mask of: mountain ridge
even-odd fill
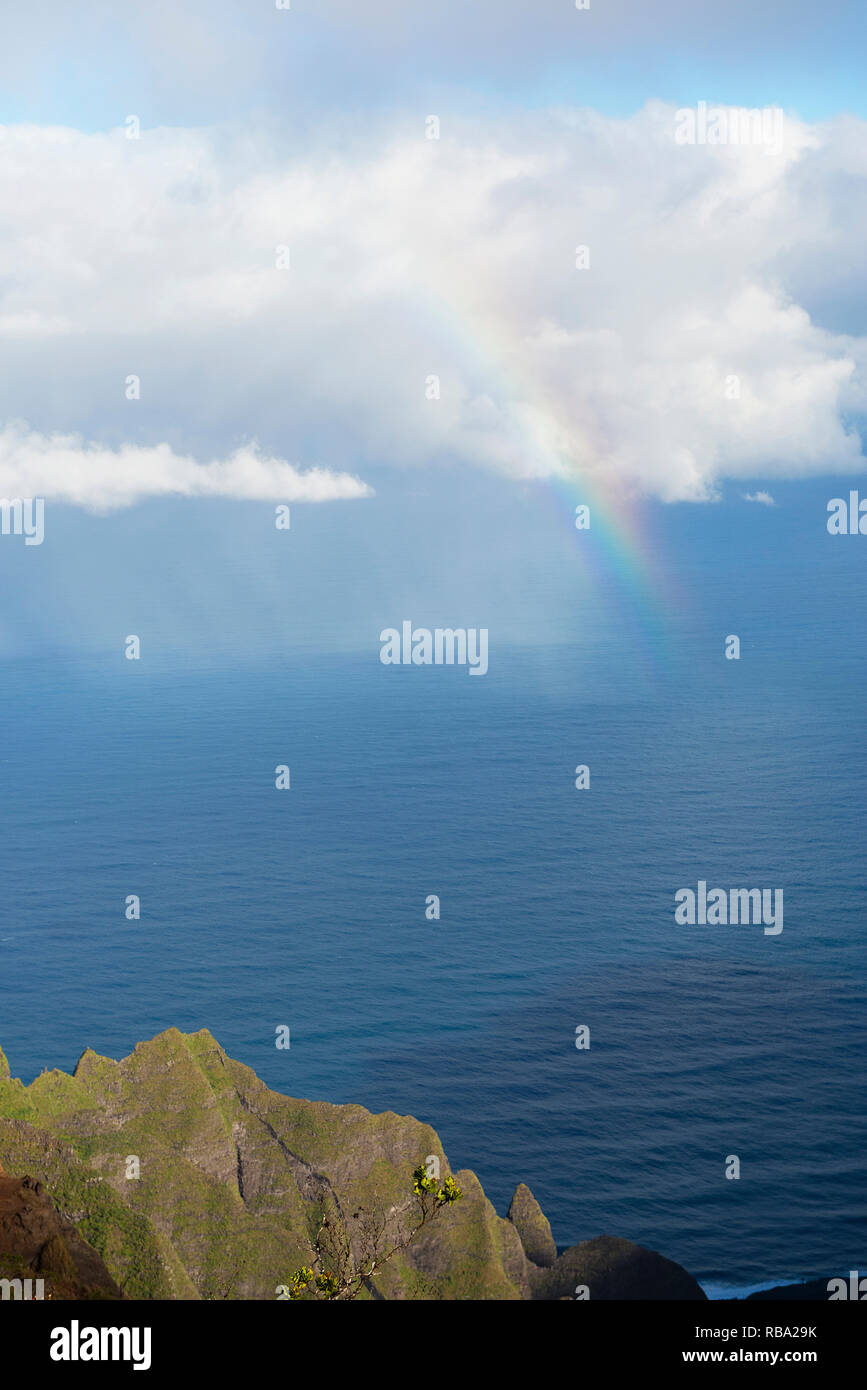
[[[409,1205],[412,1169],[434,1160],[444,1178],[453,1174],[435,1129],[414,1117],[290,1097],[269,1089],[251,1068],[231,1058],[206,1028],[187,1035],[172,1027],[138,1044],[119,1062],[85,1048],[71,1074],[52,1068],[25,1085],[0,1063],[0,1162],[43,1182],[61,1211],[98,1252],[123,1294],[136,1298],[273,1298],[292,1272],[308,1261],[322,1202],[331,1201],[351,1243],[358,1241],[358,1214],[380,1211],[387,1222]],[[583,1282],[590,1298],[706,1297],[690,1274],[662,1257],[612,1237],[600,1237],[557,1255],[546,1218],[523,1183],[516,1191],[510,1220],[497,1214],[472,1169],[453,1173],[465,1196],[368,1282],[360,1297],[395,1299],[573,1299]]]

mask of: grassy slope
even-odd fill
[[[450,1169],[435,1131],[412,1118],[290,1098],[268,1090],[250,1069],[230,1059],[206,1030],[188,1036],[170,1028],[117,1063],[87,1050],[71,1077],[59,1071],[44,1072],[28,1088],[12,1078],[0,1051],[0,1161],[8,1171],[38,1176],[100,1254],[124,1291],[135,1298],[272,1298],[291,1271],[309,1259],[309,1236],[315,1223],[318,1196],[331,1190],[343,1211],[400,1203],[408,1194],[412,1169],[430,1153],[439,1157],[444,1175]],[[441,1215],[406,1256],[398,1257],[377,1282],[387,1298],[521,1298],[524,1264],[516,1231],[493,1211],[473,1173],[456,1174],[466,1198],[452,1211]],[[140,1179],[126,1178],[126,1159],[133,1154],[140,1160]]]

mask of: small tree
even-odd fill
[[[330,1301],[355,1299],[367,1282],[376,1275],[387,1262],[410,1245],[418,1233],[443,1210],[456,1204],[464,1195],[451,1175],[441,1181],[429,1175],[424,1165],[419,1165],[413,1172],[412,1196],[407,1207],[399,1213],[388,1213],[380,1207],[373,1211],[358,1209],[352,1216],[352,1233],[341,1217],[333,1198],[324,1200],[317,1232],[311,1247],[312,1261],[292,1274],[287,1287],[289,1300],[308,1298]]]

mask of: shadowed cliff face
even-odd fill
[[[49,1299],[119,1299],[122,1295],[100,1256],[79,1234],[71,1222],[60,1214],[39,1182],[28,1176],[21,1178],[12,1177],[0,1170],[0,1278],[10,1281],[4,1296],[15,1297],[26,1289],[31,1297]],[[22,1280],[22,1290],[14,1288],[17,1280]]]
[[[290,1098],[269,1090],[249,1068],[230,1059],[206,1029],[188,1036],[170,1028],[117,1062],[86,1051],[72,1075],[46,1071],[28,1087],[11,1078],[0,1051],[0,1159],[7,1169],[34,1174],[51,1192],[58,1206],[101,1256],[125,1295],[141,1298],[274,1298],[293,1270],[306,1263],[323,1200],[334,1203],[351,1241],[357,1240],[356,1212],[395,1213],[409,1202],[412,1169],[433,1154],[444,1178],[451,1171],[435,1130],[410,1117]],[[361,1297],[459,1299],[571,1298],[577,1271],[564,1265],[568,1252],[543,1272],[526,1256],[522,1236],[539,1264],[552,1262],[556,1253],[547,1223],[527,1188],[517,1192],[511,1221],[498,1217],[472,1171],[454,1174],[465,1196],[383,1269]],[[647,1297],[704,1297],[685,1271],[624,1241],[618,1255],[620,1274],[612,1283],[609,1266],[589,1267],[590,1297],[642,1297],[610,1290],[639,1287],[640,1278],[627,1279],[631,1251],[641,1260]]]

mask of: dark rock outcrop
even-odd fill
[[[586,1287],[590,1301],[611,1300],[661,1300],[706,1301],[706,1296],[697,1281],[680,1266],[656,1253],[620,1238],[601,1236],[568,1248],[549,1269],[539,1270],[530,1275],[532,1299],[548,1301],[576,1298],[576,1288]]]
[[[508,1212],[508,1219],[518,1231],[525,1254],[532,1263],[540,1267],[551,1267],[557,1259],[557,1249],[549,1222],[529,1188],[521,1182],[517,1187]]]
[[[42,1280],[44,1297],[54,1300],[71,1299],[118,1299],[123,1296],[99,1255],[80,1235],[71,1221],[60,1215],[41,1183],[27,1176],[20,1178],[8,1176],[0,1168],[0,1280]],[[4,1289],[7,1296],[14,1297],[14,1283]]]
[[[821,1279],[805,1282],[775,1287],[770,1289],[757,1291],[747,1295],[746,1301],[829,1301],[828,1280]]]

